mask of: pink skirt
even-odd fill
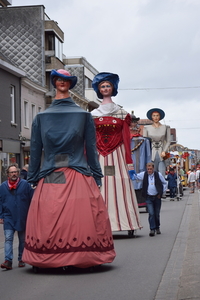
[[[85,268],[112,262],[116,256],[114,246],[109,218],[105,204],[98,188],[93,178],[84,175],[72,169],[66,168],[60,168],[53,172],[48,181],[48,176],[44,179],[40,180],[33,197],[29,211],[27,220],[25,246],[22,258],[24,262],[37,267],[48,268],[54,268],[66,266],[75,266],[81,268]]]

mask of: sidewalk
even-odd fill
[[[194,194],[186,195],[186,205],[184,213],[177,237],[164,273],[156,295],[155,300],[200,300],[200,194],[197,189]]]

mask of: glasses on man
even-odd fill
[[[17,171],[12,171],[8,173],[13,174],[18,173],[18,171]]]
[[[59,78],[55,79],[60,82],[65,82],[70,81],[66,78],[57,77]]]
[[[101,86],[99,87],[101,88],[111,88],[111,85],[103,85]]]

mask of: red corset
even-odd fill
[[[97,148],[100,153],[102,156],[106,156],[111,153],[118,147],[123,143],[123,138],[122,134],[123,124],[124,121],[118,118],[108,117],[100,117],[94,119],[96,127],[97,141]]]

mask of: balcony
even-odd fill
[[[45,59],[46,71],[51,71],[53,69],[63,69],[64,65],[57,57],[53,56],[54,55],[54,51],[45,51]],[[49,53],[50,52],[52,53]]]
[[[63,43],[64,41],[64,33],[59,27],[57,24],[57,22],[50,20],[45,20],[45,32],[49,31],[49,32],[53,31],[59,38]]]

